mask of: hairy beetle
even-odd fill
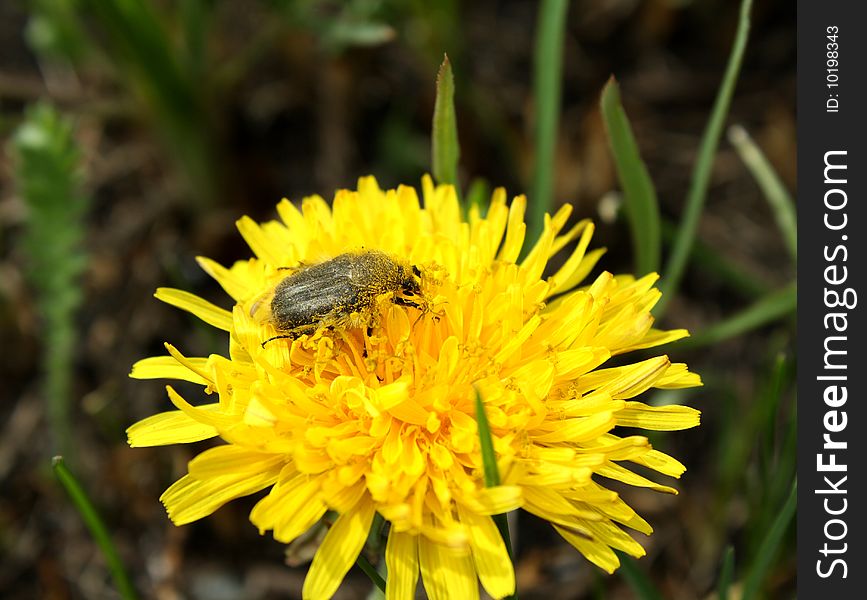
[[[299,268],[276,285],[270,303],[270,321],[281,334],[264,341],[262,346],[275,339],[287,338],[294,339],[304,334],[309,334],[326,327],[337,328],[363,324],[370,326],[374,319],[374,312],[383,294],[390,294],[390,300],[398,305],[420,307],[421,303],[413,298],[421,295],[421,272],[417,267],[401,261],[384,252],[376,250],[363,250],[342,254],[320,263]],[[257,302],[251,312],[256,311]]]

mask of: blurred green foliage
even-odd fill
[[[82,246],[86,230],[84,219],[89,203],[82,189],[82,175],[79,169],[80,156],[74,139],[72,123],[47,104],[39,104],[29,110],[24,122],[15,133],[12,144],[12,152],[16,159],[16,177],[18,189],[28,208],[27,227],[23,243],[28,261],[27,274],[35,291],[36,301],[42,321],[45,381],[44,390],[54,442],[54,451],[69,454],[73,452],[73,439],[70,420],[70,404],[72,392],[72,371],[78,338],[75,320],[75,315],[83,300],[80,278],[88,263]]]

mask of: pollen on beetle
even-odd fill
[[[282,333],[268,339],[263,344],[276,339],[290,339],[328,329],[344,329],[365,324],[371,327],[377,323],[381,304],[386,301],[407,306],[421,307],[420,271],[381,251],[373,250],[362,250],[343,254],[313,265],[300,267],[280,280],[266,296],[271,298],[268,319],[275,330]],[[249,314],[254,315],[262,301],[256,300]]]
[[[655,274],[637,278],[606,273],[587,279],[604,251],[588,249],[594,226],[585,220],[568,227],[569,206],[546,218],[544,231],[523,260],[525,198],[507,204],[504,190],[496,189],[484,218],[474,209],[465,223],[453,188],[423,180],[424,205],[410,186],[382,191],[373,178],[362,178],[356,191],[338,191],[331,206],[319,197],[306,198],[300,209],[285,200],[276,208],[281,220],[258,224],[244,216],[237,225],[256,256],[227,268],[205,258],[199,263],[232,296],[233,308],[221,308],[179,290],[159,289],[156,297],[194,314],[228,335],[228,357],[189,358],[168,344],[169,356],[145,359],[133,366],[132,377],[180,379],[200,384],[211,394],[193,405],[169,386],[168,395],[177,410],[147,418],[127,430],[131,446],[151,446],[221,438],[225,443],[202,452],[189,463],[189,472],[161,496],[172,521],[180,525],[205,517],[231,499],[269,489],[249,515],[254,526],[285,544],[295,540],[331,511],[337,515],[314,558],[304,585],[304,598],[331,598],[361,550],[377,513],[390,523],[385,553],[389,598],[413,598],[419,575],[430,598],[478,598],[478,581],[494,599],[515,593],[515,576],[508,552],[491,516],[520,508],[544,519],[591,562],[610,573],[620,565],[614,549],[638,557],[645,551],[626,531],[652,532],[650,525],[619,495],[603,486],[606,479],[669,493],[677,491],[634,470],[679,477],[686,469],[677,460],[652,448],[644,435],[619,435],[615,427],[671,431],[697,426],[700,413],[684,406],[651,407],[638,399],[647,389],[701,386],[700,378],[664,355],[607,366],[610,357],[652,348],[687,336],[686,330],[655,330],[650,311],[659,298]],[[488,418],[502,485],[486,488],[474,408],[478,390]],[[561,252],[560,267],[547,272],[551,258]],[[355,269],[367,259],[374,267]]]

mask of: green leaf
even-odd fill
[[[533,179],[528,208],[528,226],[527,239],[531,240],[530,248],[542,232],[545,214],[552,212],[556,144],[561,105],[562,69],[562,60],[568,0],[542,0],[539,4],[538,21],[534,59],[535,130],[534,137],[535,154]]]
[[[115,585],[122,598],[126,600],[135,600],[137,596],[124,568],[123,564],[112,541],[108,531],[96,509],[79,483],[70,470],[66,466],[61,456],[56,456],[52,461],[52,466],[56,477],[68,494],[74,506],[81,516],[84,522],[101,551],[105,559],[114,580]]]
[[[724,77],[713,107],[712,112],[701,141],[687,197],[685,209],[676,240],[659,286],[662,296],[653,311],[657,318],[663,315],[668,304],[679,285],[695,239],[699,220],[701,216],[709,184],[712,166],[739,73],[747,42],[750,25],[749,15],[753,0],[742,0],[738,26]]]
[[[744,128],[738,125],[734,125],[728,129],[728,138],[755,179],[771,207],[778,227],[782,234],[788,250],[793,259],[797,259],[797,218],[795,204],[791,196],[768,160]]]
[[[788,498],[779,511],[777,517],[763,541],[746,577],[742,596],[742,600],[750,600],[758,595],[762,583],[766,578],[778,549],[795,514],[797,505],[797,481],[793,481]]]
[[[458,137],[454,99],[454,79],[451,66],[447,54],[440,67],[437,78],[437,90],[434,110],[432,132],[432,167],[434,179],[439,183],[457,185],[457,171],[460,152]]]
[[[653,183],[643,162],[629,122],[621,103],[619,88],[613,76],[604,87],[601,98],[601,110],[620,183],[624,193],[625,205],[630,225],[637,276],[658,271],[659,267],[661,247],[661,235],[660,218],[656,194]]]

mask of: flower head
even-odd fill
[[[605,273],[581,287],[603,250],[587,251],[594,226],[585,220],[565,230],[571,207],[565,206],[545,221],[543,233],[523,260],[525,198],[517,197],[508,207],[504,190],[495,191],[485,217],[473,210],[465,223],[453,188],[423,180],[423,207],[412,187],[382,191],[373,178],[362,178],[356,191],[338,191],[331,207],[320,197],[305,198],[300,210],[286,200],[276,207],[282,222],[256,223],[245,216],[237,226],[257,257],[226,268],[201,257],[199,263],[236,302],[229,312],[181,290],[159,289],[156,296],[229,333],[228,357],[190,358],[168,344],[169,356],[145,359],[133,366],[133,378],[176,378],[201,384],[217,401],[194,406],[168,386],[168,396],[177,409],[145,419],[128,429],[130,445],[143,446],[193,442],[219,436],[225,443],[200,453],[189,464],[189,472],[161,496],[172,521],[182,525],[206,516],[231,499],[271,488],[250,513],[253,524],[282,542],[293,541],[329,513],[334,519],[305,579],[305,598],[331,597],[363,547],[377,512],[390,524],[385,554],[389,598],[412,598],[420,574],[430,598],[478,598],[477,579],[495,599],[514,593],[515,578],[507,550],[491,516],[521,508],[546,520],[592,562],[611,573],[620,564],[612,548],[640,557],[645,551],[622,527],[650,534],[651,526],[603,483],[605,479],[675,493],[628,468],[635,464],[677,478],[685,469],[677,460],[651,448],[646,437],[614,435],[615,426],[674,431],[698,425],[698,411],[682,406],[651,407],[634,399],[647,389],[700,386],[700,377],[662,356],[602,369],[611,357],[686,337],[687,332],[654,330],[650,311],[661,294],[653,287],[657,275],[636,278]],[[346,318],[310,317],[311,327],[287,333],[267,313],[277,286],[289,276],[343,255],[353,256],[375,250],[418,273],[419,292],[414,302],[399,302],[402,291],[394,286],[333,313]],[[475,393],[481,394],[491,430],[502,485],[486,488],[475,411]],[[334,292],[292,287],[293,297],[329,305]],[[575,245],[557,270],[545,277],[550,258]]]

